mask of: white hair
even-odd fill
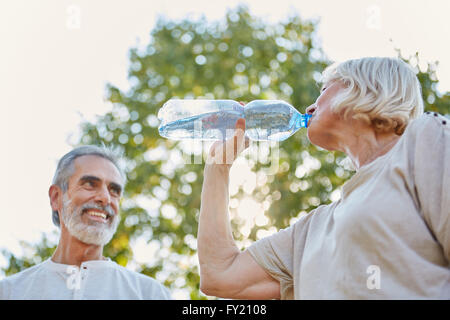
[[[422,114],[424,110],[421,87],[413,68],[400,59],[387,57],[367,57],[333,64],[324,70],[321,82],[325,85],[333,81],[341,81],[345,87],[332,101],[332,111],[342,113],[346,119],[350,115],[355,119],[361,119],[374,126],[377,131],[393,131],[400,136],[410,121]]]

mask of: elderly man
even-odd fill
[[[0,299],[172,299],[166,288],[151,278],[124,268],[102,255],[103,247],[110,241],[116,230],[119,223],[119,204],[126,178],[117,161],[116,155],[108,149],[94,146],[83,146],[75,149],[65,155],[59,162],[49,193],[53,221],[61,230],[59,243],[52,257],[46,261],[5,279],[0,282]]]

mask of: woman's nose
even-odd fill
[[[313,114],[316,109],[316,107],[315,103],[306,108],[306,113],[311,115],[312,114]]]

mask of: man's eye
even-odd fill
[[[92,181],[87,181],[83,184],[89,186],[90,187],[94,187],[94,182]]]
[[[120,195],[120,191],[119,190],[115,188],[111,188],[111,192],[116,195]]]

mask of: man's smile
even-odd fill
[[[105,212],[95,209],[87,209],[83,211],[83,214],[87,214],[88,215],[90,219],[104,223],[109,219],[110,215]]]

